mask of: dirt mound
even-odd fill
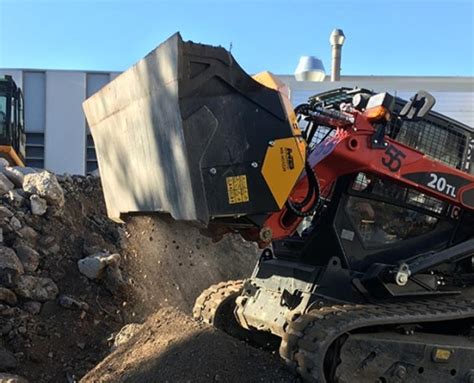
[[[58,183],[52,174],[42,174],[34,177],[24,174],[35,173],[33,169],[14,169],[0,176],[0,373],[18,374],[33,382],[75,382],[109,354],[116,334],[127,323],[144,321],[160,307],[173,306],[190,313],[195,299],[203,289],[222,280],[242,278],[250,274],[257,257],[257,249],[238,237],[227,236],[217,244],[201,235],[197,228],[162,217],[131,217],[125,225],[116,225],[107,219],[99,180],[93,177],[61,176]]]
[[[194,382],[297,382],[297,378],[286,369],[278,357],[251,347],[210,326],[194,322],[187,316],[176,310],[167,308],[159,311],[150,317],[138,332],[126,343],[122,345],[82,379],[80,383],[113,383]]]
[[[108,337],[123,326],[122,297],[112,293],[102,284],[90,281],[78,272],[77,261],[99,249],[113,253],[120,250],[120,228],[104,218],[105,211],[102,199],[102,192],[97,180],[91,177],[62,177],[60,182],[66,200],[53,205],[34,194],[35,199],[21,187],[13,188],[2,195],[0,206],[3,215],[0,219],[0,229],[3,234],[3,241],[0,245],[0,265],[0,285],[4,295],[0,299],[0,352],[3,356],[0,361],[0,372],[6,371],[24,376],[31,382],[70,382],[83,375],[109,352]],[[12,263],[6,264],[6,256],[17,261],[17,268],[12,270]],[[39,201],[46,210],[33,204]]]

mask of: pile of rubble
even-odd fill
[[[256,247],[238,237],[226,236],[218,244],[203,236],[198,228],[163,217],[130,217],[124,225],[118,225],[107,219],[99,178],[92,176],[57,176],[46,171],[28,168],[10,167],[0,159],[0,383],[51,382],[76,382],[140,328],[142,323],[159,308],[172,306],[190,314],[195,298],[208,286],[223,280],[243,278],[250,274],[258,255]]]
[[[50,381],[75,381],[77,376],[82,375],[107,353],[109,344],[108,338],[124,324],[120,317],[123,298],[118,292],[125,285],[118,266],[121,258],[118,254],[120,234],[118,227],[104,218],[102,195],[98,181],[92,177],[56,176],[49,172],[29,168],[11,167],[0,161],[0,382]],[[99,280],[105,282],[96,284],[91,280]]]

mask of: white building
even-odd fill
[[[101,72],[56,70],[0,69],[0,77],[8,73],[23,90],[25,101],[25,122],[27,137],[27,146],[26,161],[29,166],[45,168],[57,173],[82,174],[95,170],[97,165],[92,138],[89,133],[82,109],[82,102],[119,74],[119,72]],[[332,83],[327,79],[323,82],[297,82],[291,75],[283,75],[279,76],[290,88],[293,105],[305,102],[310,95],[341,86],[366,88],[376,91],[385,91],[407,99],[421,89],[426,90],[433,94],[437,100],[434,110],[460,121],[470,126],[474,126],[474,77],[409,77],[387,76],[342,76],[340,82]]]

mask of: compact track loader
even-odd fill
[[[474,382],[474,180],[472,162],[474,129],[431,110],[436,100],[428,93],[421,90],[408,102],[385,93],[377,94],[365,89],[337,89],[317,95],[293,110],[284,85],[270,73],[249,77],[226,49],[185,42],[176,34],[85,102],[84,109],[94,139],[108,213],[118,221],[128,214],[169,213],[173,218],[206,227],[213,233],[237,232],[260,245],[263,254],[248,280],[223,282],[204,291],[195,303],[194,317],[226,330],[234,325],[232,333],[256,340],[263,331],[281,338],[280,356],[308,382]]]

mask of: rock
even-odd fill
[[[0,325],[0,337],[6,335],[11,331],[12,331],[13,327],[12,323],[11,322],[7,322],[4,324]]]
[[[78,261],[78,266],[81,273],[90,279],[97,279],[102,277],[105,270],[107,266],[112,265],[118,265],[120,261],[120,254],[114,254],[110,255],[107,253],[99,253],[94,255],[84,258]]]
[[[61,249],[59,245],[57,244],[55,244],[44,251],[48,254],[57,254]]]
[[[23,243],[21,243],[15,246],[15,250],[18,257],[22,263],[25,271],[29,272],[33,272],[37,270],[39,263],[39,254],[36,250]]]
[[[34,315],[36,315],[40,313],[41,311],[42,305],[40,302],[31,301],[24,303],[24,305],[23,306],[26,311]]]
[[[28,381],[24,378],[20,376],[11,374],[4,373],[0,373],[0,383],[28,383]]]
[[[0,173],[0,194],[2,194],[2,195],[8,192],[13,189],[14,189],[14,184],[2,173]]]
[[[30,196],[30,208],[33,215],[37,215],[40,216],[45,214],[47,210],[47,204],[46,200],[42,198],[35,194],[34,194]]]
[[[12,287],[15,285],[17,277],[24,274],[24,269],[22,264],[20,260],[14,251],[10,248],[4,246],[0,246],[0,284],[1,284],[7,287]]]
[[[55,237],[50,235],[45,235],[47,236],[43,236],[39,239],[39,243],[42,247],[47,248],[51,247],[52,246],[56,243],[56,239]]]
[[[39,235],[38,234],[34,229],[28,226],[24,226],[19,230],[18,231],[21,237],[31,244],[35,244],[37,240]]]
[[[11,307],[7,305],[1,304],[0,302],[0,317],[5,316],[12,316],[15,312],[15,310]]]
[[[0,157],[0,168],[4,168],[10,165],[9,161],[2,157]]]
[[[12,369],[17,367],[18,363],[15,357],[12,353],[0,346],[0,371],[3,371]]]
[[[56,206],[61,207],[64,205],[64,193],[55,175],[47,171],[42,171],[42,172],[30,174],[25,175],[23,185],[23,189],[27,192],[31,194],[36,194],[45,199],[49,203]]]
[[[14,292],[4,287],[1,287],[0,285],[0,302],[3,302],[8,304],[9,305],[15,305],[17,302],[17,298]]]
[[[21,297],[39,301],[42,302],[55,299],[59,292],[59,290],[57,286],[52,279],[48,278],[31,276],[27,275],[23,275],[18,278],[17,286],[15,292]]]
[[[121,345],[127,342],[141,329],[143,325],[141,324],[135,323],[131,323],[126,325],[115,335],[114,342],[112,346],[112,351],[113,351]]]
[[[10,218],[10,226],[11,226],[13,230],[17,231],[21,229],[22,227],[22,226],[21,222],[14,216]]]
[[[83,247],[83,254],[87,256],[91,256],[100,253],[105,253],[105,250],[99,246],[97,245],[91,245],[84,242]]]
[[[16,189],[14,190],[10,190],[8,193],[8,198],[11,204],[16,207],[18,208],[22,206],[24,202],[25,197],[24,196],[24,192],[20,189]]]
[[[3,169],[3,173],[16,187],[21,188],[23,184],[24,178],[25,175],[34,173],[38,172],[34,169],[29,167],[9,166],[8,166]]]
[[[105,286],[110,292],[114,294],[118,294],[125,293],[125,289],[127,284],[122,275],[122,273],[119,267],[119,262],[116,262],[109,264],[106,270]]]
[[[5,206],[1,205],[0,208],[0,219],[9,218],[13,216],[13,212]]]
[[[0,228],[0,245],[3,244],[4,239],[3,232],[3,228]]]
[[[59,305],[65,308],[70,309],[75,309],[88,311],[89,309],[89,305],[85,302],[79,300],[73,297],[66,295],[60,295],[58,299],[58,301]]]

